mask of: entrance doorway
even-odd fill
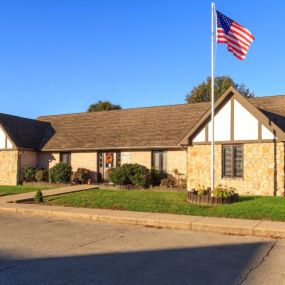
[[[121,165],[121,152],[108,151],[104,152],[99,152],[98,155],[98,182],[104,182],[108,180],[108,173],[110,170],[111,169],[118,167]]]

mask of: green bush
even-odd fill
[[[61,163],[58,163],[49,170],[49,181],[53,183],[69,183],[71,179],[72,171],[72,170],[71,166],[63,162],[59,162]]]
[[[27,167],[24,167],[23,172],[23,177],[25,181],[30,182],[35,181],[35,176],[37,169],[36,167],[29,166],[25,166]]]
[[[90,170],[85,168],[78,168],[77,171],[74,172],[72,176],[72,179],[75,183],[86,184],[90,178]]]
[[[121,185],[125,185],[130,184],[138,186],[145,188],[149,187],[149,186],[151,182],[151,174],[149,169],[144,166],[137,164],[125,164],[120,167],[111,170],[108,177],[109,181],[115,183],[113,184]]]
[[[35,176],[35,180],[38,182],[44,182],[48,181],[48,172],[46,170],[42,169],[37,169],[39,170],[36,170]]]
[[[35,195],[34,197],[34,201],[38,203],[45,201],[43,199],[43,195],[41,191],[42,190],[38,190]]]
[[[166,178],[167,178],[167,174],[163,171],[159,171],[152,168],[150,173],[151,177],[151,185],[155,186],[159,186],[160,185],[162,180]]]

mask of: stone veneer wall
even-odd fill
[[[16,185],[18,181],[18,153],[20,153],[16,150],[6,151],[0,151],[0,185]]]
[[[221,157],[222,145],[215,145],[215,184],[221,184],[233,187],[241,194],[270,195],[284,195],[284,143],[252,143],[250,144],[244,144],[244,177],[232,179],[228,178],[222,178],[222,161]],[[197,187],[198,184],[208,187],[210,186],[210,169],[211,145],[194,145],[188,147],[188,173],[187,186],[188,190]]]

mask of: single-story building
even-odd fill
[[[93,182],[106,179],[108,169],[116,167],[125,163],[137,163],[170,173],[176,169],[186,177],[188,190],[199,185],[210,186],[211,134],[211,114],[210,103],[201,103],[139,108],[97,112],[45,116],[41,116],[34,120],[0,113],[0,184],[7,184],[14,185],[21,182],[24,166],[36,166],[48,169],[61,161],[69,163],[75,171],[79,167],[88,168],[92,173]],[[284,164],[285,154],[285,96],[261,97],[246,99],[233,88],[229,88],[222,97],[218,99],[215,105],[215,168],[216,184],[222,184],[236,188],[239,193],[247,193],[261,195],[284,195],[285,189]]]

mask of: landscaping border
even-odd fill
[[[203,205],[207,205],[211,206],[215,205],[228,204],[232,203],[238,200],[238,195],[231,196],[227,197],[213,197],[210,195],[200,195],[192,191],[187,191],[187,201],[192,204]]]

